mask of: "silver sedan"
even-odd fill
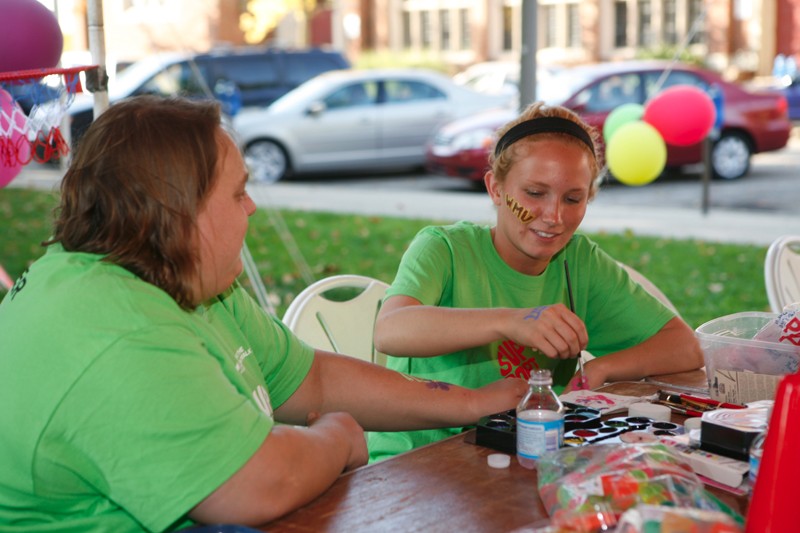
[[[235,117],[233,124],[243,148],[252,179],[262,182],[274,182],[289,175],[313,172],[374,170],[418,167],[424,165],[426,144],[438,127],[452,120],[489,109],[513,106],[512,99],[507,95],[486,95],[455,84],[450,78],[437,72],[419,69],[376,69],[372,70],[343,70],[324,73],[301,85],[266,108],[244,110]]]

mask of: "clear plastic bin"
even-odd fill
[[[771,342],[753,339],[762,329],[772,323],[780,315],[766,312],[744,312],[716,318],[698,327],[696,333],[703,351],[707,376],[710,390],[713,395],[716,372],[725,370],[777,376],[795,373],[800,365],[800,347],[788,342]]]

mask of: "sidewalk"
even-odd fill
[[[495,219],[494,207],[485,195],[460,192],[427,191],[367,190],[329,183],[289,183],[265,185],[252,184],[249,188],[254,201],[261,207],[410,218],[422,218],[445,221],[466,220],[489,223]],[[800,232],[800,215],[712,208],[706,216],[698,210],[668,207],[617,205],[605,201],[600,194],[597,201],[590,204],[581,229],[589,233],[607,232],[615,234],[629,232],[638,235],[767,246],[780,235]],[[32,166],[25,168],[9,186],[16,187],[29,187],[49,190],[57,186],[61,174],[58,169]]]
[[[629,232],[638,235],[767,246],[780,235],[800,232],[800,216],[740,210],[711,209],[706,216],[699,211],[681,208],[619,205],[604,202],[600,194],[597,201],[589,205],[581,230],[590,233],[605,232],[615,234]],[[250,187],[251,196],[258,205],[301,210],[392,216],[404,218],[427,218],[446,221],[465,220],[489,223],[495,221],[495,210],[486,195],[429,191],[420,192],[406,191],[378,191],[356,190],[335,185],[303,184],[284,185],[279,183],[267,186],[255,185]]]

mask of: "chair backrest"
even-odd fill
[[[373,341],[374,324],[382,300],[388,287],[386,283],[369,277],[357,275],[336,275],[315,282],[302,291],[289,306],[282,321],[301,339],[316,348],[352,356],[379,364],[385,364],[385,355],[375,351]]]
[[[654,284],[642,274],[633,268],[623,263],[618,262],[629,274],[631,278],[635,281],[651,294],[658,299],[679,316],[680,316],[676,308],[664,293]]]
[[[780,313],[786,305],[800,301],[800,235],[784,235],[773,241],[768,249],[764,266],[765,286],[771,310],[776,313]]]

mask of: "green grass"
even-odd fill
[[[251,219],[247,242],[259,272],[280,316],[297,293],[308,284],[300,265],[307,264],[313,279],[344,273],[362,274],[391,282],[401,255],[418,229],[438,221],[369,216],[345,216],[332,214],[290,211],[269,212],[261,208]],[[768,303],[764,287],[763,267],[766,247],[644,237],[629,234],[590,234],[612,256],[634,267],[654,282],[672,301],[693,329],[712,318],[743,311],[767,311]],[[16,278],[27,266],[44,252],[39,243],[48,236],[52,211],[56,200],[53,194],[38,191],[8,188],[0,190],[0,262],[12,278]],[[305,260],[298,262],[289,251],[294,243]]]

